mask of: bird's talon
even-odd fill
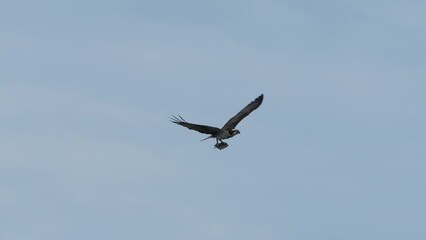
[[[228,147],[228,144],[225,142],[221,141],[220,143],[215,144],[215,148],[219,149],[220,150],[224,149],[224,148]]]

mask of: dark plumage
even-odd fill
[[[229,145],[221,140],[225,139],[230,138],[240,133],[240,131],[235,128],[241,120],[248,116],[251,112],[258,108],[263,102],[263,94],[262,94],[250,103],[234,116],[226,122],[224,126],[220,128],[204,125],[189,123],[179,115],[178,117],[172,115],[171,122],[178,124],[189,129],[197,131],[204,134],[209,134],[210,136],[202,140],[210,138],[216,138],[216,143],[215,147],[219,149],[225,148]]]

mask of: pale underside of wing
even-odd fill
[[[220,131],[222,130],[220,128],[204,125],[190,123],[188,122],[180,116],[178,117],[172,115],[171,122],[172,122],[187,128],[191,130],[194,130],[204,134],[207,134],[214,135]]]
[[[221,128],[223,129],[230,130],[235,128],[241,120],[248,116],[249,114],[260,106],[263,100],[263,94],[262,94],[250,103],[239,112],[233,117]]]

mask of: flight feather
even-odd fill
[[[172,115],[171,122],[175,123],[184,127],[188,128],[188,129],[197,131],[201,133],[214,135],[220,131],[221,130],[220,128],[204,125],[190,123],[188,122],[179,115],[179,117]]]
[[[227,130],[235,128],[241,120],[248,116],[249,114],[260,106],[263,100],[263,94],[261,94],[261,95],[251,102],[233,117],[221,128],[223,129],[227,129]]]

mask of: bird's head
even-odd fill
[[[234,136],[241,133],[240,132],[238,129],[234,129],[232,130],[231,131],[231,135]]]

